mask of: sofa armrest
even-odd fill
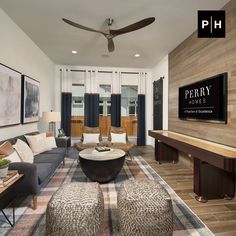
[[[9,170],[18,170],[19,174],[24,174],[24,176],[19,180],[17,186],[16,184],[16,189],[15,191],[20,194],[36,194],[39,192],[38,177],[37,172],[37,168],[35,164],[23,162],[17,162],[15,163],[10,163],[9,166]]]

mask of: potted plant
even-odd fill
[[[0,159],[0,178],[2,178],[6,177],[6,176],[8,172],[9,163],[12,161],[5,159]]]

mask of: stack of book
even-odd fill
[[[99,152],[104,152],[112,150],[111,149],[105,146],[100,146],[102,147],[95,147],[95,150]]]
[[[3,187],[7,185],[19,176],[19,174],[17,170],[9,170],[7,176],[4,178],[0,180],[0,187]]]

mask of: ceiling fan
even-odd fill
[[[155,17],[149,17],[127,26],[119,29],[114,30],[110,29],[110,27],[113,23],[115,21],[111,18],[106,19],[108,27],[108,30],[104,31],[96,30],[79,24],[71,21],[67,19],[63,18],[61,19],[68,24],[81,29],[93,32],[96,32],[101,34],[105,36],[108,41],[108,48],[109,52],[115,51],[114,50],[115,48],[113,38],[119,35],[131,32],[142,28],[147,26],[155,21]]]

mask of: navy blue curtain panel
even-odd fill
[[[118,127],[120,127],[121,121],[121,94],[112,94],[111,97],[111,126]]]
[[[145,125],[145,95],[141,94],[139,94],[138,97],[138,103],[137,116],[138,120],[137,129],[137,144],[138,146],[142,146],[146,145]]]
[[[62,92],[61,97],[61,129],[62,127],[65,132],[65,135],[70,137],[71,135],[71,113],[72,97],[72,93],[70,93]],[[70,143],[67,144],[70,146]]]
[[[99,94],[91,94],[85,93],[84,98],[85,105],[84,108],[84,122],[85,126],[92,127],[98,127],[99,125]]]

